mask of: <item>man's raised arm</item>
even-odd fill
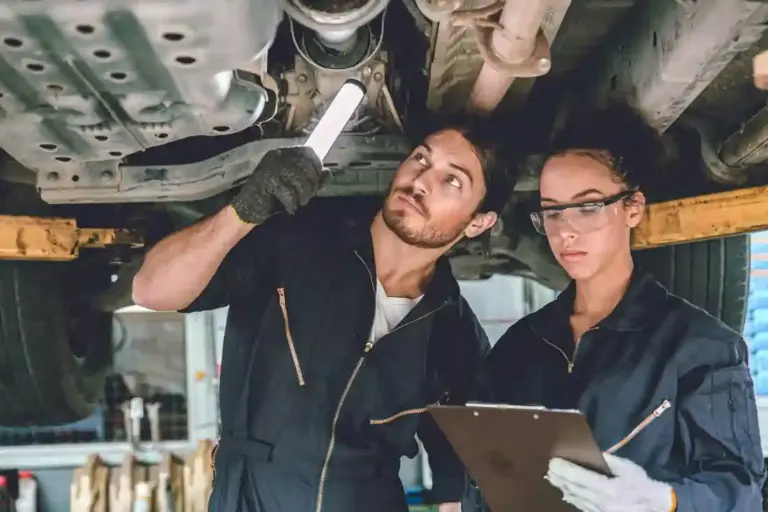
[[[209,283],[227,255],[243,237],[249,233],[254,226],[240,220],[233,207],[227,206],[216,214],[168,236],[152,248],[147,254],[140,270],[134,277],[132,298],[135,304],[155,310],[168,311],[182,310],[191,304],[204,290]]]
[[[267,152],[231,204],[212,216],[166,237],[149,251],[141,268],[133,280],[133,302],[153,310],[196,310],[213,309],[228,305],[233,290],[245,291],[253,275],[268,258],[266,254],[270,249],[269,236],[264,236],[265,244],[238,244],[257,226],[261,226],[274,214],[284,212],[292,215],[315,195],[320,186],[321,163],[311,149],[300,147],[289,147]],[[259,235],[267,227],[258,227],[254,235]]]

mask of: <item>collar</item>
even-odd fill
[[[460,292],[458,284],[453,275],[449,261],[447,257],[440,257],[436,263],[434,274],[419,305],[423,303],[430,308],[437,308],[446,304],[455,303]],[[358,254],[370,271],[374,278],[376,278],[376,270],[373,252],[373,243],[370,231],[370,224],[373,218],[352,221],[344,227],[344,234],[350,249],[354,250]]]
[[[598,328],[619,331],[634,331],[643,329],[654,323],[663,312],[668,294],[667,290],[652,276],[636,266],[631,276],[629,285],[624,295],[614,310],[598,324]],[[559,326],[563,324],[569,325],[569,318],[572,313],[575,296],[575,282],[572,281],[566,289],[551,303],[529,317],[529,321],[536,332],[546,333],[552,331],[553,327]]]

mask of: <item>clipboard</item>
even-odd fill
[[[563,501],[561,492],[544,479],[551,457],[559,457],[610,477],[610,471],[584,416],[576,410],[557,410],[535,407],[469,403],[465,406],[431,406],[426,409],[432,415],[481,491],[486,502],[493,512],[514,512],[534,510],[538,512],[573,512],[577,510]]]

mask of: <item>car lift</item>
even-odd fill
[[[760,186],[704,195],[652,204],[647,207],[645,219],[635,230],[633,234],[632,247],[637,250],[747,233],[768,229],[768,186]]]
[[[63,218],[48,218],[6,215],[0,215],[0,259],[24,260],[71,261],[78,257],[80,249],[93,248],[103,248],[113,245],[125,245],[131,247],[143,247],[143,236],[136,231],[111,228],[79,228],[75,219]]]
[[[768,186],[761,186],[675,200],[648,205],[643,223],[633,232],[632,247],[637,250],[741,234],[768,229]],[[78,257],[80,249],[101,248],[114,245],[121,245],[137,248],[143,246],[143,234],[133,230],[109,228],[79,228],[75,219],[0,215],[0,259],[22,260],[70,261]]]

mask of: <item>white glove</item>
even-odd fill
[[[652,480],[643,468],[629,460],[605,453],[605,459],[614,477],[608,477],[559,458],[552,458],[546,479],[563,493],[563,500],[583,512],[670,512],[675,510],[676,500],[672,487],[665,483]]]

